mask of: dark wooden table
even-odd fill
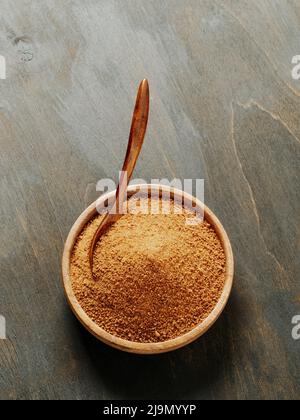
[[[47,0],[39,2],[1,0],[0,53],[7,60],[7,80],[0,80],[0,157],[1,283],[0,312],[7,321],[7,340],[0,341],[0,398],[5,399],[116,399],[164,398],[229,399],[287,399],[300,397],[300,342],[292,339],[292,318],[300,312],[299,259],[300,237],[300,191],[299,172],[300,150],[300,81],[292,78],[292,57],[300,53],[300,2],[296,0],[125,0],[73,1]],[[185,349],[155,357],[140,357],[115,351],[96,341],[75,320],[66,303],[60,281],[60,262],[64,241],[72,224],[85,207],[97,197],[96,182],[103,178],[116,178],[124,155],[137,84],[144,76],[150,80],[152,94],[150,128],[135,175],[149,181],[153,178],[205,178],[206,203],[219,215],[231,238],[236,260],[235,288],[224,315],[207,335]]]

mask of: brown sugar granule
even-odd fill
[[[213,228],[206,221],[196,225],[187,225],[186,221],[191,215],[190,211],[184,210],[182,214],[144,214],[126,214],[100,239],[95,251],[94,266],[97,282],[92,278],[88,259],[88,254],[93,235],[99,225],[102,216],[98,216],[85,227],[74,248],[71,263],[71,274],[74,293],[81,306],[92,320],[108,332],[124,339],[139,342],[160,342],[177,337],[189,331],[206,319],[215,307],[223,291],[225,280],[225,254],[220,241]],[[148,206],[148,199],[143,198],[140,204]],[[171,201],[171,210],[177,207]]]

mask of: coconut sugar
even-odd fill
[[[73,288],[76,297],[82,308],[93,321],[109,333],[127,340],[146,343],[165,341],[183,335],[205,320],[213,310],[220,298],[224,287],[226,258],[222,245],[216,233],[207,221],[191,226],[185,222],[191,215],[189,210],[183,210],[181,215],[173,211],[176,206],[172,200],[171,205],[171,214],[126,214],[101,238],[95,250],[94,263],[94,272],[97,280],[93,279],[89,264],[89,250],[93,236],[103,216],[99,215],[86,226],[78,239],[73,251],[70,268]],[[140,205],[148,205],[148,199],[143,198]]]

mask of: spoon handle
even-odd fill
[[[140,84],[137,95],[135,107],[132,119],[132,123],[128,142],[128,146],[116,195],[113,212],[108,212],[105,216],[97,230],[93,238],[89,253],[89,258],[91,270],[93,273],[93,260],[95,248],[99,239],[105,231],[121,217],[127,189],[129,183],[142,147],[147,127],[149,112],[149,106],[150,98],[148,81],[145,78]]]
[[[117,213],[121,213],[127,188],[131,178],[142,147],[147,127],[149,112],[149,86],[148,81],[144,78],[139,87],[135,107],[132,119],[132,123],[129,137],[127,150],[116,195],[116,207]]]

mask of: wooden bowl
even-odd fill
[[[213,212],[206,207],[197,199],[181,191],[160,185],[152,186],[151,184],[151,189],[156,188],[160,195],[164,192],[169,192],[174,200],[184,197],[189,204],[195,205],[204,212],[204,217],[214,228],[223,246],[226,257],[226,276],[224,290],[215,308],[205,320],[190,331],[176,338],[162,342],[156,343],[140,343],[125,340],[109,333],[95,323],[86,313],[82,308],[77,300],[72,288],[72,283],[70,273],[70,264],[73,248],[76,243],[78,237],[87,223],[97,215],[96,203],[98,209],[102,207],[106,200],[114,196],[115,192],[104,195],[99,200],[88,207],[81,215],[75,223],[70,232],[65,245],[62,262],[62,275],[65,292],[68,302],[72,310],[78,319],[89,332],[93,334],[96,338],[113,347],[123,351],[140,354],[157,354],[172,351],[188,344],[194,341],[208,331],[217,320],[225,308],[231,292],[233,283],[234,265],[233,253],[229,239],[222,225]],[[150,185],[136,185],[128,187],[128,197],[139,191],[149,191]]]

